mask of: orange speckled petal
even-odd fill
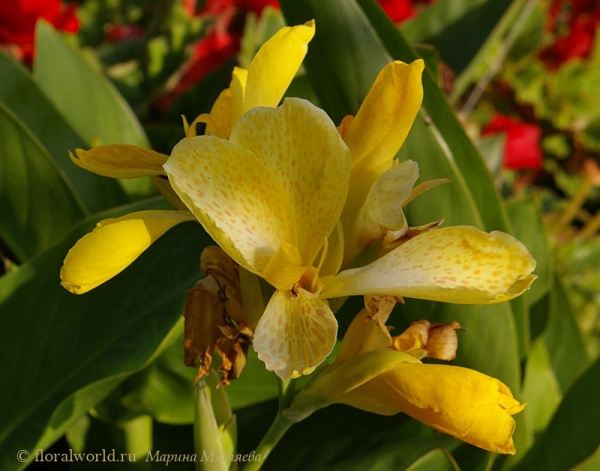
[[[171,211],[151,210],[132,213],[125,216],[101,221],[93,231],[82,238],[71,248],[65,259],[60,273],[61,283],[66,289],[75,294],[83,294],[114,277],[128,266],[136,259],[157,239],[177,224],[195,219],[189,211]]]
[[[490,304],[512,299],[527,290],[536,277],[531,274],[537,264],[524,245],[510,235],[500,232],[485,233],[471,226],[458,226],[434,230],[420,234],[369,265],[344,271],[339,274],[322,278],[323,286],[322,297],[341,297],[360,294],[400,296],[463,304]]]
[[[143,176],[165,175],[163,165],[168,158],[168,156],[149,149],[127,144],[114,144],[110,145],[100,146],[87,151],[80,149],[75,149],[76,156],[69,152],[71,160],[77,165],[82,168],[99,175],[116,178],[133,178]]]
[[[290,291],[276,291],[270,300],[256,328],[253,342],[253,346],[261,360],[265,362],[266,368],[283,378],[293,378],[311,373],[318,365],[322,363],[331,352],[336,342],[337,328],[337,322],[333,314],[324,300],[319,299],[317,295],[299,288],[297,296]]]
[[[350,158],[348,149],[340,137],[334,124],[324,112],[307,101],[296,98],[287,98],[279,108],[257,108],[248,112],[235,126],[230,138],[232,142],[251,150],[277,177],[282,184],[289,202],[288,212],[293,215],[297,230],[296,241],[290,241],[298,247],[304,265],[311,264],[324,242],[334,229],[344,204],[348,189],[350,174]]]
[[[244,112],[259,106],[274,107],[278,105],[284,94],[298,70],[308,50],[308,44],[315,34],[315,21],[310,21],[302,25],[282,28],[261,47],[249,66],[246,88],[244,94]]]
[[[194,214],[214,240],[238,263],[256,274],[260,274],[281,245],[294,239],[295,229],[287,198],[278,176],[265,166],[251,151],[229,141],[210,136],[199,136],[184,139],[177,144],[165,166],[172,187],[186,205]]]

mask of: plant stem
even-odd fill
[[[152,417],[148,415],[142,415],[138,417],[130,420],[121,425],[124,434],[125,448],[129,456],[144,457],[153,449],[153,426]],[[151,464],[143,459],[141,459],[136,463],[137,469],[149,469]]]
[[[257,459],[248,462],[248,464],[244,467],[244,471],[258,471],[270,453],[287,431],[295,422],[285,418],[279,411],[277,416],[269,429],[255,450],[255,456]]]
[[[270,453],[287,431],[295,422],[283,416],[282,412],[290,406],[295,394],[294,380],[278,378],[279,382],[279,409],[277,415],[274,420],[269,429],[255,450],[255,460],[251,461],[244,467],[244,471],[254,471],[259,470]]]

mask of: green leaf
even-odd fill
[[[239,409],[278,397],[279,392],[277,379],[275,375],[266,369],[264,363],[258,359],[257,355],[251,347],[248,352],[247,364],[239,378],[233,381],[226,387],[232,409]]]
[[[445,450],[440,449],[436,449],[424,455],[409,467],[405,469],[408,471],[427,471],[435,469],[437,471],[454,471],[459,469],[456,464]]]
[[[533,284],[530,289],[525,295],[529,304],[532,305],[538,301],[550,290],[552,281],[552,257],[540,211],[538,201],[533,198],[528,198],[509,202],[506,206],[509,217],[514,230],[514,234],[527,248],[535,259],[537,263],[534,273],[538,278]]]
[[[186,290],[199,278],[198,260],[202,247],[210,241],[198,224],[180,224],[156,242],[125,271],[90,293],[78,296],[69,293],[60,286],[58,274],[65,255],[76,240],[93,227],[98,217],[78,227],[69,238],[0,280],[0,355],[5,361],[0,389],[0,468],[7,470],[19,469],[19,464],[14,457],[18,450],[34,450],[38,443],[48,444],[57,438],[86,410],[100,400],[123,379],[145,366],[154,355],[180,318]],[[167,205],[162,198],[118,209],[102,217],[115,216],[124,213]]]
[[[498,21],[511,2],[507,0],[441,0],[430,6],[413,20],[401,25],[400,29],[411,43],[421,43],[425,42],[434,46],[439,50],[441,58],[455,71],[459,73],[465,68],[472,58],[479,50]]]
[[[598,392],[600,388],[600,358],[598,358],[570,387],[545,432],[525,458],[515,469],[520,470],[542,469],[546,471],[560,471],[569,469],[585,460],[596,452],[600,438],[600,409],[598,405]]]
[[[61,170],[52,159],[46,150],[17,117],[0,102],[0,206],[2,210],[0,221],[0,236],[20,260],[24,261],[61,240],[75,223],[84,217],[84,209]]]
[[[536,342],[529,355],[526,366],[522,392],[523,396],[522,400],[528,404],[523,413],[531,417],[532,430],[536,433],[542,432],[546,428],[556,409],[561,402],[562,396],[558,382],[552,368],[548,351],[543,341]]]
[[[126,203],[126,198],[117,181],[112,179],[96,175],[82,169],[72,163],[68,155],[68,150],[85,147],[86,145],[40,89],[26,69],[0,49],[0,74],[3,80],[0,90],[0,101],[16,115],[32,132],[46,148],[60,167],[82,201],[89,213],[95,213],[122,204]]]
[[[144,370],[139,373],[128,378],[122,385],[124,390],[130,390],[120,401],[121,406],[136,414],[149,414],[159,422],[170,424],[188,424],[193,423],[194,413],[194,400],[195,388],[193,384],[196,373],[194,369],[186,367],[183,362],[183,320],[182,318],[175,328],[176,335],[173,344]]]
[[[587,367],[589,360],[577,323],[562,282],[557,277],[554,281],[553,288],[550,293],[550,305],[546,330],[543,335],[544,341],[550,355],[551,362],[562,391],[566,391],[570,385]]]
[[[506,208],[513,227],[515,236],[526,246],[537,262],[534,274],[538,276],[531,288],[521,297],[512,301],[513,310],[518,331],[520,350],[520,357],[524,358],[528,353],[531,336],[529,314],[528,307],[538,302],[550,290],[551,276],[551,254],[543,223],[537,202],[533,197],[508,203]]]
[[[140,124],[128,105],[111,84],[95,67],[70,45],[46,22],[38,21],[36,31],[36,54],[34,66],[34,77],[41,88],[72,127],[88,145],[124,143],[147,147],[149,143]]]

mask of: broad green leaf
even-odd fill
[[[445,434],[438,434],[428,427],[403,414],[391,416],[382,416],[339,405],[333,405],[318,411],[303,421],[293,426],[275,448],[265,464],[264,469],[284,469],[288,471],[361,471],[365,470],[374,471],[404,470],[424,455],[435,449],[441,448],[451,451],[463,443]],[[247,409],[239,413],[239,436],[241,441],[256,433],[258,417],[254,420],[254,413],[246,418]],[[270,411],[257,408],[256,417],[268,415]],[[254,437],[247,446],[255,447],[260,437]]]
[[[515,235],[529,250],[537,262],[536,268],[534,272],[538,277],[533,284],[530,290],[521,297],[511,301],[519,336],[520,356],[522,359],[527,355],[531,338],[529,314],[528,308],[540,300],[550,290],[551,274],[551,254],[537,201],[532,198],[509,202],[506,207]]]
[[[479,50],[498,21],[511,2],[507,0],[440,0],[430,6],[414,19],[400,26],[401,30],[412,44],[425,42],[434,46],[439,50],[442,59],[454,70],[459,73],[464,69],[471,59]]]
[[[572,468],[572,471],[597,471],[600,467],[600,445],[594,454],[583,461],[576,466]]]
[[[0,103],[0,205],[2,212],[0,219],[0,236],[20,260],[24,261],[61,240],[75,223],[84,217],[84,210],[72,187],[66,179],[64,174],[45,149],[26,127],[10,110]]]
[[[598,392],[600,388],[600,357],[572,384],[566,393],[564,398],[553,417],[548,427],[532,449],[525,458],[515,469],[520,470],[542,469],[546,471],[561,471],[571,468],[587,459],[596,452],[600,439],[600,409],[598,405]]]
[[[266,370],[263,362],[259,360],[254,350],[250,347],[248,353],[247,363],[240,377],[232,382],[226,389],[229,396],[230,403],[233,410],[239,409],[278,397],[278,382],[276,377],[273,373]]]
[[[73,164],[68,155],[68,150],[86,147],[83,141],[60,114],[32,78],[28,71],[19,63],[0,50],[0,75],[2,79],[2,85],[0,89],[0,101],[16,115],[31,131],[52,156],[63,172],[81,199],[89,213],[95,213],[111,207],[126,203],[126,198],[117,181],[90,173]]]
[[[533,444],[533,435],[543,433],[562,398],[558,383],[551,366],[548,352],[543,341],[537,340],[530,352],[525,367],[525,373],[520,400],[527,403],[527,407],[515,419],[525,419],[527,424],[526,430],[530,432],[529,436],[521,438],[523,429],[521,422],[517,421],[517,427],[515,431],[515,443],[517,451],[516,455],[508,457],[502,469],[511,469],[514,464],[524,457],[526,453]]]
[[[193,384],[196,373],[194,369],[186,367],[183,362],[183,320],[182,318],[175,328],[176,335],[171,346],[146,368],[137,374],[130,377],[122,384],[123,388],[130,391],[120,399],[120,404],[130,412],[138,414],[149,414],[157,421],[169,424],[189,424],[193,422],[194,414],[194,400],[195,388]]]
[[[482,228],[483,224],[475,202],[464,179],[453,158],[448,153],[444,141],[434,123],[427,123],[425,114],[421,112],[417,117],[409,134],[397,157],[399,161],[414,160],[419,164],[419,183],[434,179],[447,178],[451,181],[433,188],[420,195],[403,208],[410,226],[417,226],[444,219],[444,226],[463,225],[470,225]]]
[[[34,77],[41,88],[72,127],[88,145],[124,143],[148,147],[148,141],[140,124],[132,111],[110,82],[76,50],[70,45],[46,22],[38,21],[36,31],[36,54],[34,66]]]
[[[547,324],[543,338],[549,353],[552,365],[562,391],[566,391],[576,377],[584,371],[588,364],[589,360],[577,323],[562,282],[556,277],[550,295],[550,305]]]
[[[450,457],[448,453],[440,449],[436,449],[424,455],[409,467],[405,469],[408,471],[427,471],[435,469],[437,471],[459,471],[457,465]]]
[[[525,369],[525,376],[523,384],[523,400],[528,403],[525,414],[530,416],[532,420],[532,425],[534,433],[539,433],[545,429],[562,398],[560,388],[551,366],[549,354],[543,341],[536,342],[529,355]]]
[[[200,277],[198,261],[202,248],[209,240],[196,223],[183,224],[170,231],[155,243],[125,271],[94,291],[80,296],[70,294],[59,285],[59,270],[66,253],[78,238],[91,229],[98,217],[78,227],[65,241],[46,251],[14,272],[0,279],[0,355],[5,361],[0,391],[3,400],[0,406],[0,469],[11,470],[20,468],[14,457],[18,450],[34,450],[37,443],[50,444],[84,412],[126,377],[146,365],[180,318],[186,290]],[[166,205],[162,198],[123,208],[101,216],[107,217],[137,210]]]
[[[552,275],[552,265],[550,249],[544,226],[537,201],[533,197],[521,200],[509,202],[506,206],[511,223],[514,230],[514,234],[528,249],[536,260],[537,264],[534,274],[539,276],[526,294],[527,300],[530,305],[534,304],[538,301],[551,289]]]

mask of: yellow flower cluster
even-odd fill
[[[197,220],[225,252],[243,269],[265,279],[275,290],[254,330],[253,347],[268,369],[286,379],[310,373],[331,353],[337,339],[337,322],[327,300],[355,295],[407,297],[456,303],[498,303],[521,295],[533,283],[535,262],[523,244],[503,232],[485,233],[473,227],[438,228],[439,221],[420,228],[409,228],[401,208],[424,191],[446,180],[438,180],[417,185],[418,165],[411,161],[399,163],[394,157],[404,141],[421,106],[423,61],[389,63],[380,73],[355,117],[348,116],[336,127],[326,113],[303,98],[282,98],[303,60],[316,29],[313,21],[303,25],[283,28],[262,46],[248,69],[235,68],[230,87],[221,93],[209,114],[199,116],[186,130],[187,135],[168,156],[132,146],[109,145],[87,151],[77,150],[72,159],[77,165],[100,174],[119,178],[150,175],[179,210],[140,212],[100,222],[95,230],[81,239],[68,253],[61,271],[62,286],[76,294],[85,293],[118,274],[165,232],[183,221]],[[521,408],[502,383],[473,371],[449,366],[424,365],[409,354],[377,348],[363,352],[358,358],[374,352],[394,353],[393,368],[376,355],[361,368],[370,379],[344,391],[330,384],[318,390],[326,403],[343,402],[380,413],[403,411],[439,429],[482,447],[505,453],[513,452],[511,437],[514,421],[509,417]],[[478,391],[486,405],[491,393],[499,411],[476,413],[486,425],[475,424],[466,410]],[[381,244],[381,256],[367,264],[359,263],[361,252],[374,243]],[[499,415],[503,421],[497,431],[503,438],[485,439]],[[448,382],[448,394],[434,394],[437,380]],[[198,122],[206,123],[205,135],[196,136],[195,127]],[[459,413],[448,416],[444,411],[460,403]],[[344,369],[339,357],[330,376]]]

